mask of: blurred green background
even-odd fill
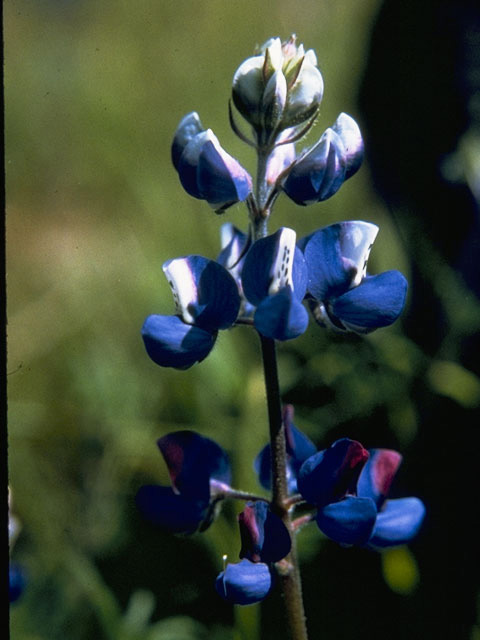
[[[268,37],[296,33],[300,42],[315,50],[325,82],[324,100],[314,139],[344,110],[367,124],[368,102],[358,100],[367,65],[373,29],[383,4],[380,0],[301,1],[154,0],[5,0],[4,15],[8,305],[8,462],[14,512],[23,525],[11,555],[28,573],[27,589],[10,613],[11,640],[163,640],[284,638],[281,603],[276,595],[261,606],[234,610],[215,595],[213,584],[225,553],[234,562],[240,547],[232,504],[207,533],[189,538],[170,538],[144,522],[136,511],[133,498],[141,483],[169,483],[155,439],[174,429],[194,429],[215,439],[231,453],[237,487],[258,490],[250,465],[267,436],[261,363],[255,334],[244,328],[222,333],[210,358],[186,372],[159,369],[146,356],[139,331],[147,314],[173,312],[173,301],[160,267],[166,259],[190,253],[217,256],[220,223],[227,221],[246,228],[246,213],[239,204],[220,218],[184,192],[169,159],[172,135],[182,115],[196,109],[204,125],[215,130],[224,147],[252,171],[254,156],[229,130],[227,107],[233,72]],[[457,264],[412,227],[412,205],[397,203],[396,217],[375,186],[368,158],[363,168],[332,200],[304,209],[280,197],[270,229],[289,224],[301,235],[338,219],[367,219],[382,227],[369,263],[373,272],[397,267],[413,280],[421,263],[422,280],[401,323],[363,339],[334,337],[312,324],[305,336],[280,348],[280,372],[283,397],[296,405],[296,422],[321,448],[341,434],[359,438],[367,446],[392,446],[406,454],[397,491],[422,496],[429,510],[428,522],[417,543],[379,556],[365,551],[339,549],[312,527],[298,537],[311,638],[435,638],[480,638],[475,611],[478,583],[468,572],[475,558],[457,544],[470,538],[474,465],[480,386],[473,350],[479,324],[478,292],[472,291]],[[465,138],[457,151],[458,135],[449,158],[459,182],[467,184],[465,165],[478,167],[477,139]],[[432,347],[429,326],[417,321],[414,302],[428,293],[441,309],[439,338]],[[384,114],[395,131],[397,114]]]

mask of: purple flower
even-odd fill
[[[238,563],[229,563],[225,569],[218,576],[216,582],[216,590],[225,600],[242,605],[258,602],[268,595],[273,585],[273,573],[270,565],[281,560],[287,556],[291,548],[291,541],[290,534],[280,518],[272,512],[266,502],[260,501],[253,503],[248,503],[238,518],[239,522],[242,545],[240,556],[242,560]]]
[[[298,478],[298,489],[307,502],[318,507],[316,522],[321,531],[330,538],[343,545],[359,545],[375,549],[407,543],[417,534],[425,516],[425,508],[421,500],[414,497],[386,500],[388,491],[402,458],[397,452],[385,449],[374,449],[367,451],[358,442],[345,438],[335,442],[332,446],[311,456],[301,467]]]
[[[178,173],[183,187],[190,195],[196,198],[206,200],[217,213],[221,213],[237,202],[245,200],[251,192],[252,186],[251,178],[247,171],[230,155],[222,148],[217,138],[210,129],[204,130],[197,113],[193,111],[182,119],[176,131],[172,145],[172,161]]]
[[[171,487],[148,485],[141,487],[136,496],[137,505],[147,519],[169,532],[190,534],[199,529],[204,530],[210,525],[215,514],[215,507],[230,489],[231,473],[229,460],[225,451],[215,442],[194,432],[185,430],[171,433],[160,438],[157,443],[167,465],[171,480]]]
[[[241,277],[243,292],[247,300],[255,307],[254,320],[255,327],[263,336],[280,340],[292,339],[302,334],[308,326],[308,314],[302,304],[306,292],[307,278],[306,264],[301,251],[296,246],[296,233],[291,229],[283,227],[273,234],[258,240],[252,245],[245,257]]]
[[[283,182],[282,187],[288,197],[298,204],[307,205],[328,199],[335,194],[343,183],[357,172],[363,159],[364,148],[361,134],[359,128],[354,119],[345,113],[341,113],[332,127],[327,129],[315,145],[307,149],[296,159]]]
[[[301,242],[308,269],[308,292],[314,316],[318,323],[338,331],[352,331],[358,333],[367,333],[377,328],[390,325],[398,318],[404,307],[407,289],[407,281],[401,273],[395,270],[387,271],[375,276],[369,276],[366,272],[368,257],[379,228],[371,223],[360,221],[350,221],[330,225],[315,232]]]
[[[240,297],[235,281],[225,268],[216,262],[201,256],[194,255],[167,261],[162,267],[173,292],[178,316],[151,315],[145,320],[142,330],[142,335],[147,352],[153,361],[161,366],[185,369],[202,360],[209,354],[215,343],[218,330],[230,328],[237,318],[240,307]]]

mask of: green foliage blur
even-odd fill
[[[267,615],[279,617],[271,604],[234,611],[215,595],[213,584],[225,554],[234,562],[240,548],[234,514],[242,507],[230,504],[209,532],[189,538],[171,538],[143,522],[133,503],[140,484],[169,482],[155,439],[175,429],[194,429],[215,439],[231,453],[237,487],[259,491],[251,470],[254,457],[268,437],[259,347],[252,331],[241,328],[221,333],[213,354],[187,372],[160,369],[148,359],[139,334],[148,313],[173,313],[173,302],[161,268],[166,259],[195,252],[216,257],[220,223],[227,221],[246,228],[246,211],[238,204],[220,218],[184,192],[170,161],[170,143],[179,119],[187,112],[197,110],[204,125],[213,129],[226,149],[252,171],[254,156],[229,129],[227,109],[232,76],[238,65],[269,37],[297,34],[300,42],[315,50],[325,82],[325,96],[315,134],[319,135],[343,110],[357,118],[356,99],[373,22],[381,0],[302,1],[152,0],[8,0],[4,3],[8,312],[8,464],[14,511],[22,526],[11,556],[27,570],[28,582],[23,598],[10,609],[11,640],[229,640],[261,638]],[[365,446],[413,446],[419,430],[418,409],[411,395],[412,380],[421,375],[427,387],[472,411],[480,405],[480,378],[457,362],[456,336],[471,331],[478,319],[478,306],[445,264],[436,284],[448,292],[450,333],[441,356],[431,357],[402,334],[402,323],[363,339],[334,337],[312,324],[304,337],[280,348],[280,377],[285,400],[296,403],[297,424],[321,447],[345,426],[367,439]],[[369,265],[373,272],[396,268],[410,276],[408,251],[384,204],[372,188],[367,164],[332,200],[304,209],[280,197],[270,227],[293,226],[300,236],[339,219],[365,219],[381,225]],[[412,597],[423,576],[412,551],[402,549],[381,559],[369,554],[365,567],[397,603]],[[305,569],[304,592],[317,593],[324,560],[347,552],[336,548],[312,528],[299,536],[299,550]],[[319,617],[312,594],[306,599],[309,619]],[[332,572],[331,589],[342,589],[342,570]],[[378,414],[386,434],[378,425],[370,436],[366,425]]]

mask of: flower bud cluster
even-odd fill
[[[316,56],[313,50],[305,51],[303,45],[296,46],[296,39],[293,35],[287,42],[281,43],[280,38],[272,38],[261,47],[258,54],[245,60],[236,71],[233,80],[232,98],[237,109],[253,128],[259,146],[271,146],[282,131],[305,123],[317,114],[323,95],[323,78],[317,66]]]

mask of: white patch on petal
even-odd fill
[[[163,269],[172,290],[177,312],[180,314],[184,322],[188,324],[194,324],[195,319],[190,310],[197,302],[198,296],[198,292],[195,280],[187,259],[183,258],[178,258],[169,261],[163,265]]]
[[[294,230],[287,228],[283,228],[280,233],[277,248],[277,252],[276,257],[272,265],[270,272],[271,283],[268,290],[269,295],[273,295],[286,286],[290,286],[293,290],[292,269],[295,252],[296,238],[296,234]]]
[[[366,274],[367,263],[371,248],[375,239],[379,229],[377,225],[361,221],[347,222],[342,224],[342,230],[339,236],[341,255],[345,258],[352,262],[356,269],[356,273],[351,284],[352,287],[357,286],[361,283]]]

